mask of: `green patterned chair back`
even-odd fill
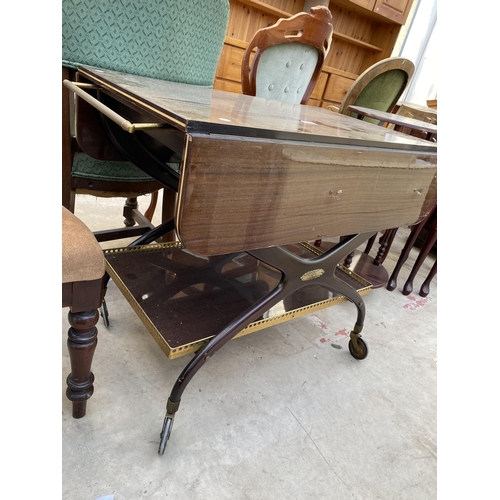
[[[62,46],[63,64],[72,67],[87,65],[160,79],[210,87],[213,83],[227,28],[229,9],[228,0],[62,0]]]
[[[411,80],[415,68],[413,63],[409,59],[395,57],[386,59],[379,62],[370,67],[358,77],[349,90],[344,98],[339,110],[339,112],[354,117],[358,116],[354,113],[350,113],[348,109],[348,105],[354,105],[386,112],[391,112]],[[364,117],[364,120],[378,124],[380,121]]]
[[[86,65],[154,78],[208,87],[212,87],[227,28],[229,15],[229,0],[62,0],[62,65],[72,68]],[[153,179],[129,162],[117,162],[98,160],[79,152],[74,157],[71,176],[106,181],[145,182]]]

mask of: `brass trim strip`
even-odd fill
[[[130,133],[133,133],[138,130],[143,130],[156,129],[165,127],[165,124],[155,123],[132,123],[87,93],[82,89],[101,89],[97,86],[92,84],[83,84],[79,82],[71,82],[68,80],[63,80],[63,84],[71,91],[83,99],[122,128],[124,130]]]
[[[323,254],[323,252],[318,248],[314,246],[307,242],[300,242],[299,244],[318,256]]]
[[[110,91],[115,93],[132,102],[144,110],[149,111],[158,116],[159,115],[169,123],[183,130],[185,129],[186,125],[183,121],[177,119],[172,116],[162,112],[162,110],[150,105],[146,102],[123,90],[119,87],[116,87],[102,79],[98,78],[94,73],[89,73],[85,71],[85,68],[79,67],[78,70],[82,75],[87,77],[100,83],[103,91]]]
[[[160,251],[169,248],[183,248],[182,242],[177,241],[175,242],[157,243],[153,243],[144,245],[140,245],[125,247],[121,247],[106,249],[102,252],[105,254],[140,252],[142,253]]]
[[[286,312],[278,316],[271,318],[267,318],[258,321],[251,324],[233,338],[237,338],[274,325],[285,322],[289,320],[329,307],[337,303],[344,302],[348,300],[345,296],[341,295],[336,297],[335,297],[306,306]],[[362,296],[367,294],[371,287],[369,288],[364,288],[357,292]]]
[[[191,149],[193,138],[191,134],[186,134],[185,139],[182,159],[181,163],[180,172],[184,172],[185,171]],[[185,175],[180,175],[179,185],[177,195],[177,201],[176,206],[178,207],[182,206],[182,202],[184,190]],[[175,221],[175,225],[179,235],[182,225],[182,215],[180,210],[175,210],[174,217]]]
[[[109,262],[106,259],[106,269],[122,293],[166,356],[170,359],[175,359],[197,351],[207,343],[213,336],[201,339],[197,341],[173,348],[167,343],[149,317],[135,299]],[[289,311],[277,316],[253,322],[237,334],[234,338],[239,338],[255,332],[334,305],[348,300],[345,296],[339,295],[313,304]],[[116,248],[104,250],[104,255],[109,254],[127,252],[151,252],[160,251],[167,248],[184,248],[180,242],[170,242],[168,243],[152,244],[143,246]],[[372,289],[372,284],[367,281],[360,276],[339,264],[338,267],[347,274],[352,276],[364,286],[356,291],[363,297]],[[300,244],[321,256],[320,250],[306,242]]]

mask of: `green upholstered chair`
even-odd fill
[[[77,69],[78,65],[87,65],[176,82],[212,87],[227,28],[229,13],[229,0],[62,0],[62,52],[63,78],[78,78]],[[72,122],[75,113],[77,118],[93,112],[88,110],[83,100],[76,98],[76,112],[72,114],[68,91],[63,89],[63,205],[74,212],[75,193],[128,198],[125,206],[126,226],[134,223],[130,218],[137,218],[136,201],[137,196],[148,193],[155,193],[164,186],[125,159],[107,138],[102,138],[104,146],[84,151],[81,145],[82,128]],[[164,193],[164,203],[172,203],[172,194]],[[169,217],[172,207],[163,207],[163,217]],[[115,239],[109,235],[98,234],[98,240]],[[142,233],[127,234],[133,236]]]
[[[273,25],[257,31],[248,45],[243,57],[241,70],[242,80],[242,89],[244,94],[292,103],[300,103],[305,104],[313,90],[331,44],[333,27],[330,21],[332,17],[330,12],[326,7],[318,6],[310,9],[311,14],[305,12],[299,13],[286,19],[281,19]]]
[[[406,58],[394,57],[385,59],[376,63],[363,72],[355,81],[347,92],[339,108],[330,105],[328,109],[353,117],[357,117],[356,113],[351,113],[348,108],[350,105],[354,105],[391,113],[399,99],[410,82],[414,72],[415,68],[414,64]],[[369,121],[378,124],[377,120],[365,117],[363,121]]]

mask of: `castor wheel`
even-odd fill
[[[107,307],[106,302],[107,301],[103,300],[102,305],[100,309],[100,313],[104,323],[105,327],[108,328],[109,326],[109,315]]]
[[[165,417],[165,418],[162,430],[160,436],[160,442],[158,450],[158,454],[163,455],[165,451],[168,439],[169,439],[173,423],[173,418],[169,417]]]
[[[365,341],[360,337],[358,337],[355,344],[351,338],[348,345],[350,353],[355,359],[362,360],[366,358],[368,354],[368,347]]]

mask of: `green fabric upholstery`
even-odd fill
[[[268,48],[263,52],[257,68],[256,81],[256,96],[293,103],[300,104],[306,90],[314,72],[318,59],[318,52],[316,48],[299,42],[275,45]]]
[[[401,91],[406,85],[407,81],[407,73],[401,70],[394,69],[381,74],[376,77],[368,83],[354,103],[354,105],[386,112],[390,112],[391,108]],[[378,120],[365,117],[363,121],[369,121],[378,125]],[[351,112],[350,116],[357,118],[357,114]]]
[[[99,180],[130,182],[148,182],[152,178],[128,161],[105,161],[97,160],[81,152],[76,152],[74,158],[72,168],[72,175],[78,177]]]
[[[227,0],[62,0],[62,48],[63,66],[75,68],[79,65],[87,65],[176,82],[212,87],[225,36],[229,17],[229,4]],[[105,180],[135,181],[143,179],[148,181],[153,180],[131,163],[126,169],[123,162],[100,161],[78,156],[75,160],[73,175]]]
[[[76,152],[74,158],[72,168],[72,176],[88,179],[128,182],[147,182],[151,180],[151,177],[131,163],[127,161],[105,161],[97,160],[81,152]],[[168,165],[178,172],[179,164],[168,163]]]

